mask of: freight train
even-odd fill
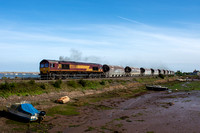
[[[83,78],[102,78],[107,77],[105,78],[118,77],[122,77],[141,76],[155,76],[160,74],[167,75],[174,75],[174,71],[159,69],[152,69],[140,68],[136,68],[128,66],[125,67],[108,65],[105,64],[103,65],[95,63],[76,62],[74,61],[65,61],[51,60],[43,59],[40,63],[40,73],[41,79],[57,79],[76,78],[80,77]]]

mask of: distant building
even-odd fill
[[[195,69],[193,72],[193,75],[197,75],[200,76],[200,72],[199,71]]]

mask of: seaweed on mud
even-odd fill
[[[85,130],[83,131],[85,132],[87,132],[92,131],[97,129],[95,128],[90,126]]]
[[[124,120],[130,117],[127,116],[123,116],[119,118],[122,120]]]

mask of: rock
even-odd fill
[[[171,102],[167,103],[171,106],[175,104]]]
[[[55,102],[62,103],[64,103],[62,104],[69,102],[70,100],[71,99],[67,96],[64,96],[60,98]]]

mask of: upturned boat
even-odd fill
[[[160,91],[169,90],[167,89],[169,88],[158,85],[146,85],[146,88],[149,90]]]
[[[46,114],[46,112],[44,111],[38,111],[35,107],[34,109],[33,105],[28,102],[24,101],[22,102],[13,104],[9,106],[7,106],[8,112],[21,118],[29,121],[34,121],[39,120],[39,121],[43,120],[43,119]]]

